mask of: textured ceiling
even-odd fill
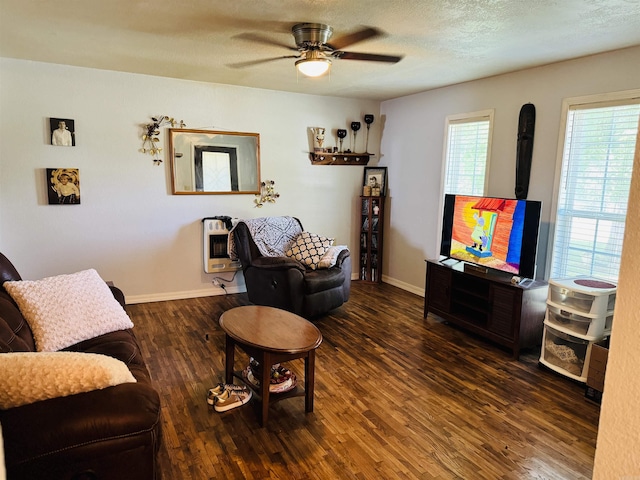
[[[369,0],[205,0],[0,0],[0,56],[128,72],[312,94],[377,99],[388,99],[443,86],[640,44],[640,1],[636,0]],[[334,59],[330,76],[313,79],[298,76],[292,59],[280,59],[243,68],[231,68],[230,64],[288,55],[292,52],[276,43],[294,46],[291,26],[301,22],[325,23],[334,27],[334,39],[368,25],[383,30],[385,36],[363,41],[344,49],[356,52],[404,55],[397,64]],[[250,41],[247,36],[259,36],[269,39],[273,44]]]

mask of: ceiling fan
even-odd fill
[[[277,42],[265,37],[253,34],[242,34],[240,38],[252,41],[279,46],[290,50],[299,51],[294,55],[289,55],[238,63],[228,65],[235,68],[241,68],[286,58],[298,58],[295,63],[297,70],[307,76],[316,77],[325,74],[331,65],[331,58],[351,60],[373,61],[391,63],[396,63],[401,60],[402,56],[349,52],[341,49],[367,39],[384,36],[380,30],[370,27],[366,27],[362,29],[330,41],[334,29],[328,25],[316,23],[301,23],[293,26],[291,30],[295,41],[295,47]]]

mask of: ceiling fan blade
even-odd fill
[[[279,42],[268,37],[253,33],[243,33],[232,37],[234,38],[270,45],[296,51],[297,49],[296,47],[289,44]]]
[[[384,36],[383,32],[377,29],[371,27],[367,27],[363,29],[350,34],[344,35],[336,39],[331,41],[327,44],[331,49],[336,50],[340,50],[346,47],[373,37]]]
[[[400,56],[387,55],[375,54],[361,53],[338,51],[332,52],[332,56],[341,59],[352,60],[375,61],[379,62],[396,63],[400,61],[404,57]]]
[[[282,56],[263,59],[227,64],[228,67],[235,68],[243,68],[253,66],[278,60],[282,59],[295,58],[299,58],[299,55],[289,55],[287,56]]]

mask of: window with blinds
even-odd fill
[[[445,155],[445,162],[444,193],[474,195],[481,195],[485,193],[490,145],[490,135],[493,118],[493,111],[488,111],[458,116],[447,117],[447,133]]]
[[[562,159],[561,177],[557,197],[557,208],[550,277],[557,278],[585,275],[617,282],[624,233],[628,199],[640,113],[640,99],[626,100],[626,104],[598,104],[569,106]]]

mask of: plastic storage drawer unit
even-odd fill
[[[592,342],[563,333],[548,326],[544,329],[542,351],[540,362],[552,369],[566,376],[582,382],[586,382],[588,367],[586,360],[589,358],[590,349]]]
[[[573,335],[577,335],[587,340],[599,340],[605,335],[610,335],[613,318],[613,313],[611,312],[605,316],[599,316],[581,315],[577,313],[563,309],[559,306],[548,300],[547,305],[547,312],[545,324],[556,328],[560,331]]]
[[[611,283],[588,277],[580,278],[575,278],[549,280],[549,301],[563,309],[569,309],[575,312],[587,314],[600,317],[605,317],[614,309],[616,293],[616,285]]]

